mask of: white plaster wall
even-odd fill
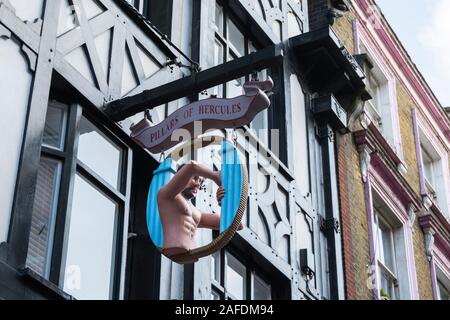
[[[28,63],[21,53],[18,43],[10,39],[0,39],[0,67],[2,79],[0,82],[0,94],[1,98],[0,107],[0,134],[3,138],[0,155],[0,242],[6,241],[9,225],[19,160],[21,149],[26,115],[28,107],[29,96],[32,76],[28,69]]]
[[[14,7],[16,15],[23,21],[33,21],[38,18],[41,18],[43,13],[43,6],[44,0],[9,0],[10,4]]]

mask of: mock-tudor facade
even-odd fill
[[[450,120],[372,0],[32,0],[0,0],[0,94],[2,98],[0,125],[4,139],[0,161],[0,299],[404,299],[448,299],[450,273],[449,178]],[[244,81],[269,76],[275,81],[270,107],[236,135],[236,145],[247,160],[249,176],[249,198],[243,228],[224,249],[191,265],[179,265],[162,256],[149,239],[145,215],[148,189],[154,172],[163,156],[145,151],[129,137],[131,123],[141,120],[145,113],[155,125],[185,104],[211,97],[234,97],[241,94]],[[214,199],[215,189],[208,183],[194,204],[205,211],[221,210]],[[221,164],[213,148],[196,153],[197,158],[212,168]],[[196,242],[204,244],[217,235],[209,230],[198,232]]]

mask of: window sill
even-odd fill
[[[72,296],[70,295],[65,292],[60,288],[53,283],[46,279],[41,276],[29,268],[27,267],[18,271],[21,277],[30,279],[42,287],[43,287],[48,290],[65,300],[77,300]]]

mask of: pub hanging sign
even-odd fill
[[[154,172],[148,195],[146,216],[148,232],[153,243],[160,252],[177,263],[191,263],[220,249],[229,242],[237,230],[243,228],[241,221],[246,208],[248,193],[248,181],[246,163],[239,154],[234,144],[218,136],[213,136],[210,145],[221,145],[221,171],[214,171],[200,163],[193,161],[181,164],[174,156],[167,157]],[[267,93],[273,89],[273,82],[270,77],[264,81],[248,81],[243,85],[244,95],[229,99],[211,98],[191,103],[175,111],[159,124],[153,126],[150,121],[146,118],[131,127],[131,138],[144,148],[154,153],[163,152],[180,144],[170,155],[179,155],[181,151],[189,153],[203,147],[203,140],[197,137],[208,130],[241,127],[250,123],[258,113],[268,108],[270,103]],[[216,197],[221,213],[203,212],[191,203],[208,178],[218,186]],[[197,246],[194,237],[198,228],[206,228],[220,231],[220,235],[207,245]],[[174,137],[183,135],[177,135],[177,130],[187,131],[192,139],[183,143]],[[201,121],[201,131],[194,125]]]

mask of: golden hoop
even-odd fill
[[[207,256],[221,249],[229,242],[236,232],[240,224],[247,205],[248,193],[248,175],[245,163],[238,154],[242,172],[242,190],[239,204],[233,221],[229,228],[208,244],[198,248],[192,249],[185,253],[170,256],[166,256],[171,260],[182,264],[196,261],[200,258]],[[212,136],[205,136],[214,140],[206,145],[202,144],[210,141],[205,141],[204,137],[197,138],[181,145],[168,154],[167,158],[171,157],[174,161],[178,161],[182,157],[175,158],[173,156],[179,156],[180,151],[188,151],[181,157],[191,154],[193,146],[194,151],[208,146],[221,144],[226,138],[216,135]],[[159,252],[164,255],[163,248],[157,247]],[[237,149],[235,145],[233,144],[234,148]]]

